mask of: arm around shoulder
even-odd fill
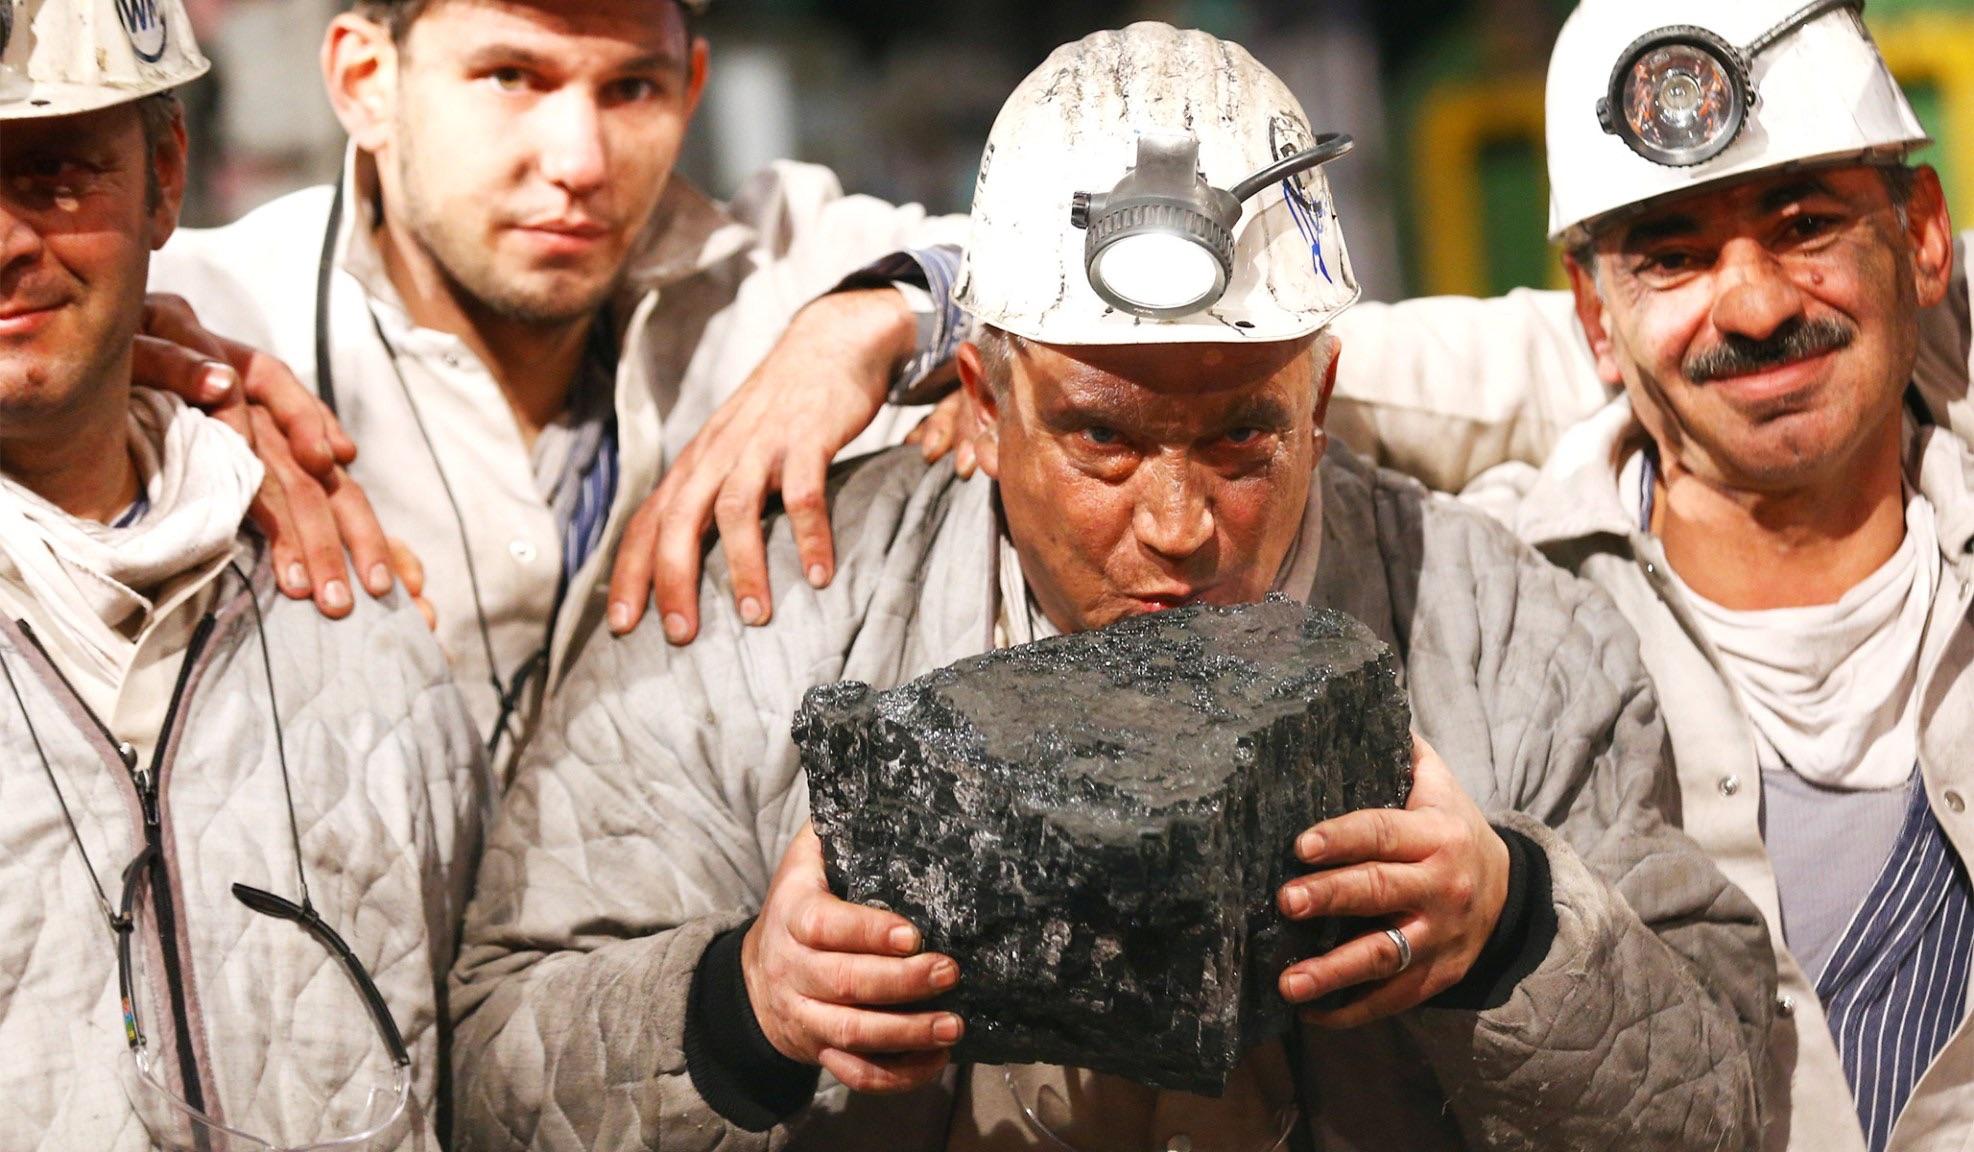
[[[1565,430],[1607,402],[1609,392],[1598,377],[1567,292],[1520,290],[1490,300],[1446,297],[1357,305],[1332,325],[1343,346],[1329,422],[1331,432],[1368,458],[1416,477],[1438,491],[1456,492],[1490,467],[1513,461],[1540,466]]]

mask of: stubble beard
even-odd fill
[[[412,240],[424,251],[463,311],[526,327],[554,330],[593,317],[616,293],[626,274],[621,266],[611,276],[586,284],[574,272],[559,277],[551,272],[524,272],[519,276],[503,273],[487,243],[454,225],[449,214],[428,203],[409,158],[418,152],[414,136],[402,136],[408,143],[399,156],[398,183],[406,198],[405,215]]]

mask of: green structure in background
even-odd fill
[[[1402,158],[1409,195],[1404,214],[1409,253],[1408,286],[1414,293],[1492,295],[1520,286],[1560,286],[1560,260],[1546,241],[1547,191],[1543,159],[1543,78],[1537,66],[1505,74],[1485,67],[1480,37],[1469,33],[1445,41],[1395,92],[1396,122],[1410,125]],[[1917,157],[1940,168],[1956,221],[1974,228],[1974,0],[1871,0],[1867,21],[1935,144]]]

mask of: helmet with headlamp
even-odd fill
[[[211,67],[197,46],[183,0],[0,0],[0,121],[59,117],[98,110],[172,90],[201,76]]]
[[[959,304],[980,320],[1029,339],[1067,345],[1285,341],[1317,332],[1359,295],[1321,165],[1350,149],[1348,137],[1315,134],[1294,95],[1243,49],[1205,34],[1143,22],[1061,47],[1014,91],[996,121],[983,156],[966,264],[955,293]]]
[[[1552,56],[1547,90],[1547,133],[1552,194],[1550,225],[1551,238],[1564,239],[1608,214],[1724,180],[1779,167],[1858,159],[1895,159],[1928,140],[1862,23],[1863,0],[1663,0],[1646,6],[1631,0],[1584,0],[1565,25]]]

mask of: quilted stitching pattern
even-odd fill
[[[1659,813],[1672,797],[1661,726],[1628,631],[1603,594],[1548,567],[1492,523],[1334,451],[1326,466],[1326,551],[1385,565],[1319,581],[1318,598],[1357,615],[1400,646],[1419,723],[1480,803],[1533,834],[1550,854],[1561,920],[1557,948],[1506,1007],[1485,1014],[1432,1012],[1308,1045],[1325,1147],[1354,1149],[1647,1147],[1690,1150],[1752,1147],[1758,1132],[1750,1051],[1759,1051],[1773,979],[1760,917]],[[907,450],[852,471],[835,501],[840,576],[830,590],[807,590],[785,522],[769,535],[776,587],[789,589],[772,629],[744,630],[734,618],[717,557],[709,565],[703,638],[684,652],[668,648],[655,628],[592,646],[570,679],[493,832],[456,982],[462,1146],[473,1149],[765,1149],[785,1138],[732,1131],[693,1094],[679,1050],[686,989],[704,944],[759,903],[770,866],[804,807],[787,724],[806,685],[847,676],[889,685],[954,657],[929,636],[962,636],[987,580],[933,580],[930,571],[987,572],[985,499]],[[805,1125],[795,1148],[887,1148],[906,1131],[937,1131],[942,1098],[922,1093],[903,1101],[855,1101],[868,1123]],[[1381,1050],[1389,1059],[1325,1059],[1328,1051]]]
[[[453,953],[456,911],[464,906],[484,799],[478,741],[439,655],[415,612],[361,601],[351,620],[329,625],[311,607],[275,596],[263,573],[260,588],[312,899],[373,972],[415,1057],[415,1097],[426,1116],[407,1147],[435,1147],[440,981]],[[181,722],[182,742],[165,781],[164,805],[191,948],[191,975],[224,1115],[235,1126],[302,1139],[366,1089],[357,1077],[376,1042],[355,992],[336,964],[296,929],[255,915],[230,896],[235,881],[298,896],[265,679],[251,615],[241,598],[216,635]],[[140,1149],[149,1145],[118,1084],[115,1070],[123,1048],[113,947],[54,800],[32,759],[24,722],[9,698],[0,710],[0,747],[11,750],[0,796],[0,957],[0,1091],[10,1117],[0,1144],[9,1149]],[[54,695],[6,650],[93,857],[114,897],[121,867],[142,846],[123,777],[68,719]]]

